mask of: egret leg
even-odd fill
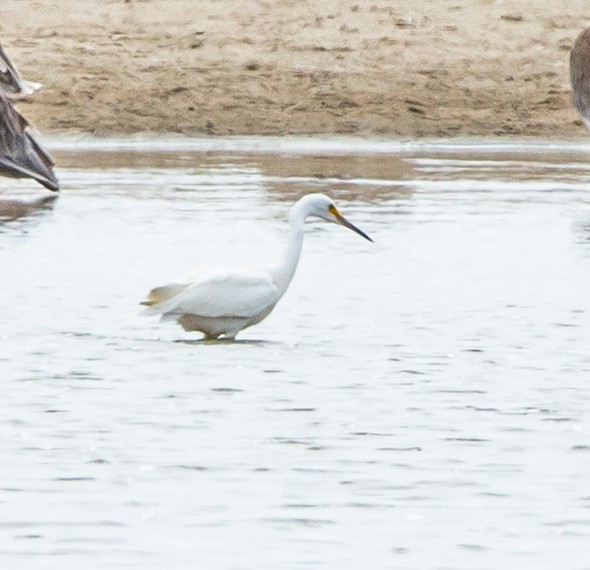
[[[204,335],[202,338],[202,340],[216,340],[218,339],[220,335],[218,333],[217,335],[213,334],[204,333]]]

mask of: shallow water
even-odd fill
[[[214,569],[385,568],[408,569],[589,568],[590,510],[590,149],[583,146],[486,142],[404,144],[383,142],[220,139],[216,141],[52,141],[64,190],[57,199],[30,182],[0,179],[0,266],[2,270],[0,373],[2,379],[0,560],[2,568],[201,568]],[[330,192],[346,215],[375,239],[374,245],[343,229],[323,222],[309,222],[301,265],[288,293],[266,321],[242,333],[237,343],[204,343],[177,326],[139,315],[138,304],[147,290],[201,264],[222,260],[256,264],[280,251],[287,209],[297,197],[311,191]]]

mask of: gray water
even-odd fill
[[[64,190],[56,199],[31,182],[0,180],[0,378],[2,385],[0,456],[0,567],[4,569],[64,568],[343,569],[589,569],[590,561],[590,148],[573,145],[479,142],[413,144],[335,140],[247,140],[178,141],[52,141]],[[205,343],[171,323],[139,315],[139,304],[148,290],[205,263],[238,261],[255,265],[280,252],[288,208],[300,195],[320,191],[332,194],[343,213],[375,239],[374,245],[337,226],[309,221],[301,264],[290,289],[266,322],[243,332],[235,343]]]

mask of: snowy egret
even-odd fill
[[[3,49],[0,44],[0,175],[16,178],[32,178],[50,190],[55,191],[59,190],[59,183],[53,171],[54,161],[33,136],[29,131],[29,123],[16,109],[10,99],[29,95],[39,88],[40,84],[24,81]]]
[[[176,320],[186,331],[201,331],[206,339],[216,339],[222,336],[231,340],[242,330],[258,323],[268,316],[286,291],[295,273],[302,248],[305,220],[312,216],[345,226],[372,242],[370,237],[347,220],[338,210],[331,199],[322,194],[309,194],[300,199],[291,209],[289,215],[289,234],[286,248],[282,257],[277,264],[265,269],[242,270],[217,268],[203,269],[192,277],[152,289],[142,304],[148,306],[143,314],[160,314],[163,320]]]
[[[578,35],[570,54],[570,77],[572,88],[572,97],[574,105],[580,114],[587,126],[590,126],[590,28],[586,28]]]

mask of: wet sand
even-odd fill
[[[566,0],[556,3],[521,0],[506,2],[488,0],[444,2],[433,0],[380,0],[268,1],[118,0],[89,3],[83,0],[3,0],[0,10],[0,38],[24,76],[46,86],[34,99],[18,104],[20,109],[43,132],[88,132],[101,135],[152,132],[223,135],[240,134],[345,134],[397,137],[499,136],[590,137],[571,104],[568,71],[569,51],[579,31],[590,23],[590,17],[580,17],[580,1]]]

